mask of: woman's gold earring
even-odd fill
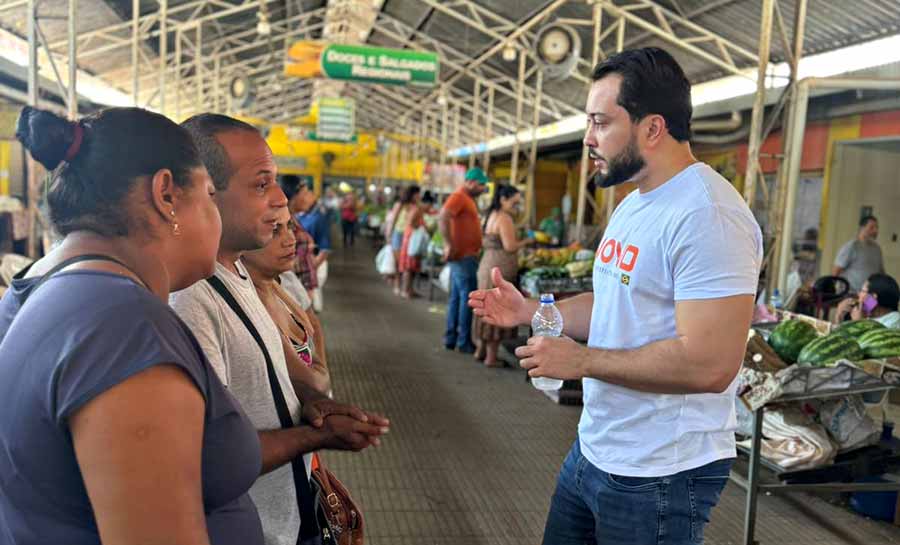
[[[179,225],[176,220],[173,223],[173,232],[174,236],[180,236],[180,233],[181,234]],[[175,218],[175,211],[171,209],[170,214],[173,218],[173,221]]]

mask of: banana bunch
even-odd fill
[[[525,254],[520,260],[520,267],[531,269],[542,267],[562,267],[573,261],[578,250],[572,248],[562,248],[560,249],[538,249]]]
[[[594,264],[593,260],[586,261],[575,261],[566,265],[565,268],[571,278],[580,278],[588,275],[592,273]]]

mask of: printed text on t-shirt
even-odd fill
[[[613,262],[618,269],[624,272],[632,272],[636,265],[640,251],[639,248],[631,244],[623,245],[623,243],[612,238],[609,238],[602,241],[597,251],[597,256],[603,264],[609,264]]]

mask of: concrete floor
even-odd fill
[[[360,453],[325,453],[324,460],[348,487],[365,513],[368,545],[522,545],[539,543],[559,467],[574,440],[581,407],[556,405],[526,383],[521,369],[486,369],[467,355],[444,351],[440,341],[444,322],[444,306],[423,300],[407,301],[395,297],[374,271],[374,253],[363,239],[356,248],[336,251],[330,262],[330,277],[325,290],[325,326],[335,397],[387,415],[392,419],[392,431],[380,448]],[[885,523],[870,521],[822,499],[795,492],[779,497],[761,497],[756,537],[761,544],[875,544],[900,543],[900,529]],[[706,532],[707,545],[741,544],[745,493],[729,484]]]

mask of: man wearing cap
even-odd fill
[[[469,293],[477,288],[478,259],[482,246],[482,240],[480,220],[475,198],[485,192],[488,178],[482,168],[474,167],[467,171],[463,185],[448,197],[440,213],[439,220],[439,228],[444,240],[444,259],[448,262],[451,271],[450,296],[447,318],[447,327],[444,338],[444,346],[449,350],[456,348],[461,352],[473,353],[475,348],[471,338],[472,311],[467,304]]]

